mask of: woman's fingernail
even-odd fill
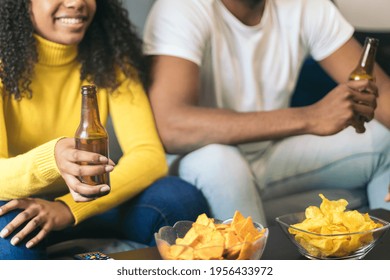
[[[17,243],[21,240],[17,237],[15,237],[11,239],[11,243],[13,246],[17,245]]]
[[[108,186],[103,186],[100,190],[101,193],[105,193],[109,191],[110,191],[110,187]]]
[[[99,157],[99,161],[103,163],[107,163],[108,162],[108,158],[101,156]]]
[[[8,229],[4,228],[0,233],[0,237],[3,238],[4,238],[8,235],[9,231]]]
[[[26,244],[26,248],[31,248],[34,244],[34,243],[30,241]]]
[[[110,172],[114,170],[114,167],[111,165],[106,165],[105,167],[105,171],[108,172]]]

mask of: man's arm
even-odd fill
[[[290,108],[271,111],[240,113],[225,109],[205,108],[198,106],[199,79],[199,67],[194,63],[184,59],[170,56],[155,56],[153,60],[152,75],[152,82],[149,93],[159,132],[166,149],[170,153],[185,153],[211,143],[236,144],[265,140],[277,139],[289,136],[304,134],[328,135],[336,133],[352,123],[355,108],[352,100],[362,100],[366,101],[367,97],[351,87],[344,85],[337,88],[321,101],[311,106],[299,108]],[[363,115],[370,119],[370,112],[359,112]]]
[[[301,109],[290,109],[265,113],[261,112],[240,113],[225,109],[198,107],[199,75],[199,67],[194,63],[187,60],[170,56],[157,56],[153,58],[152,84],[149,93],[159,132],[167,151],[171,153],[185,153],[211,143],[232,144],[245,143],[260,140],[267,140],[290,135],[303,133],[305,129],[305,118],[301,116]]]
[[[338,50],[325,59],[319,62],[320,64],[331,77],[338,83],[343,83],[347,80],[349,75],[356,66],[360,58],[362,47],[356,40],[352,38]],[[374,69],[376,78],[376,83],[379,96],[377,100],[377,107],[375,111],[375,118],[390,129],[390,77],[376,64]]]

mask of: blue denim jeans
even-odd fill
[[[52,232],[41,245],[39,244],[31,249],[28,249],[24,246],[29,239],[25,240],[16,246],[9,244],[13,234],[4,239],[0,239],[0,259],[47,259],[46,247],[59,242],[79,238],[112,238],[125,239],[151,246],[155,245],[154,234],[162,227],[168,225],[173,225],[176,221],[183,220],[195,221],[198,215],[202,213],[209,215],[208,205],[202,193],[190,184],[176,177],[167,177],[157,181],[136,197],[121,205],[102,214],[93,217],[81,223],[75,227],[68,228],[62,231]],[[10,222],[20,211],[14,211],[0,217],[0,230]],[[6,203],[6,201],[0,201],[0,206]]]

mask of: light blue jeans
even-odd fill
[[[237,209],[245,215],[251,215],[254,220],[266,224],[262,201],[311,189],[323,188],[337,188],[356,189],[366,187],[370,208],[383,208],[390,209],[390,204],[384,201],[390,182],[390,131],[376,120],[366,124],[367,131],[363,134],[357,134],[352,126],[335,135],[324,137],[309,135],[290,137],[273,143],[271,147],[266,150],[244,155],[237,147],[224,145],[214,144],[206,146],[180,158],[167,158],[172,162],[172,170],[176,170],[180,177],[196,186],[202,191],[209,203],[213,217],[224,219],[231,217]]]

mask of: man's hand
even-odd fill
[[[356,116],[355,119],[355,123],[354,121],[353,125],[357,133],[364,133],[366,129],[365,128],[364,123],[369,121],[370,120],[366,120],[363,116]],[[369,87],[365,88],[360,88],[359,91],[363,93],[372,94],[374,94],[377,98],[378,96],[378,90],[375,85],[375,87],[374,92],[370,91],[370,89]],[[376,109],[376,108],[377,107],[373,108]]]
[[[338,86],[330,92],[320,101],[308,107],[309,111],[309,117],[311,121],[311,130],[313,134],[322,136],[336,134],[348,126],[353,126],[359,132],[363,129],[361,121],[369,122],[374,118],[374,114],[377,104],[376,100],[378,96],[377,88],[374,82],[365,80],[366,81],[350,81],[344,84]]]
[[[27,248],[31,248],[40,242],[52,231],[56,231],[61,230],[73,224],[74,222],[74,218],[68,207],[61,202],[53,202],[36,198],[27,198],[25,199],[19,199],[13,200],[0,207],[0,216],[1,216],[14,210],[21,209],[22,211],[8,224],[0,231],[0,237],[5,238],[16,230],[23,224],[26,223],[24,227],[15,234],[11,241],[11,245],[15,245],[22,241],[25,237],[36,229],[40,229],[37,235],[28,241],[26,245]]]
[[[115,165],[113,161],[99,154],[79,150],[75,148],[75,142],[74,138],[63,138],[57,142],[55,149],[55,157],[58,168],[70,191],[74,200],[77,202],[84,202],[93,200],[96,198],[106,194],[110,191],[110,186],[106,185],[97,185],[93,186],[82,183],[77,177],[80,176],[91,176],[104,174],[104,173],[113,171]],[[81,165],[80,162],[87,162],[93,165]]]

